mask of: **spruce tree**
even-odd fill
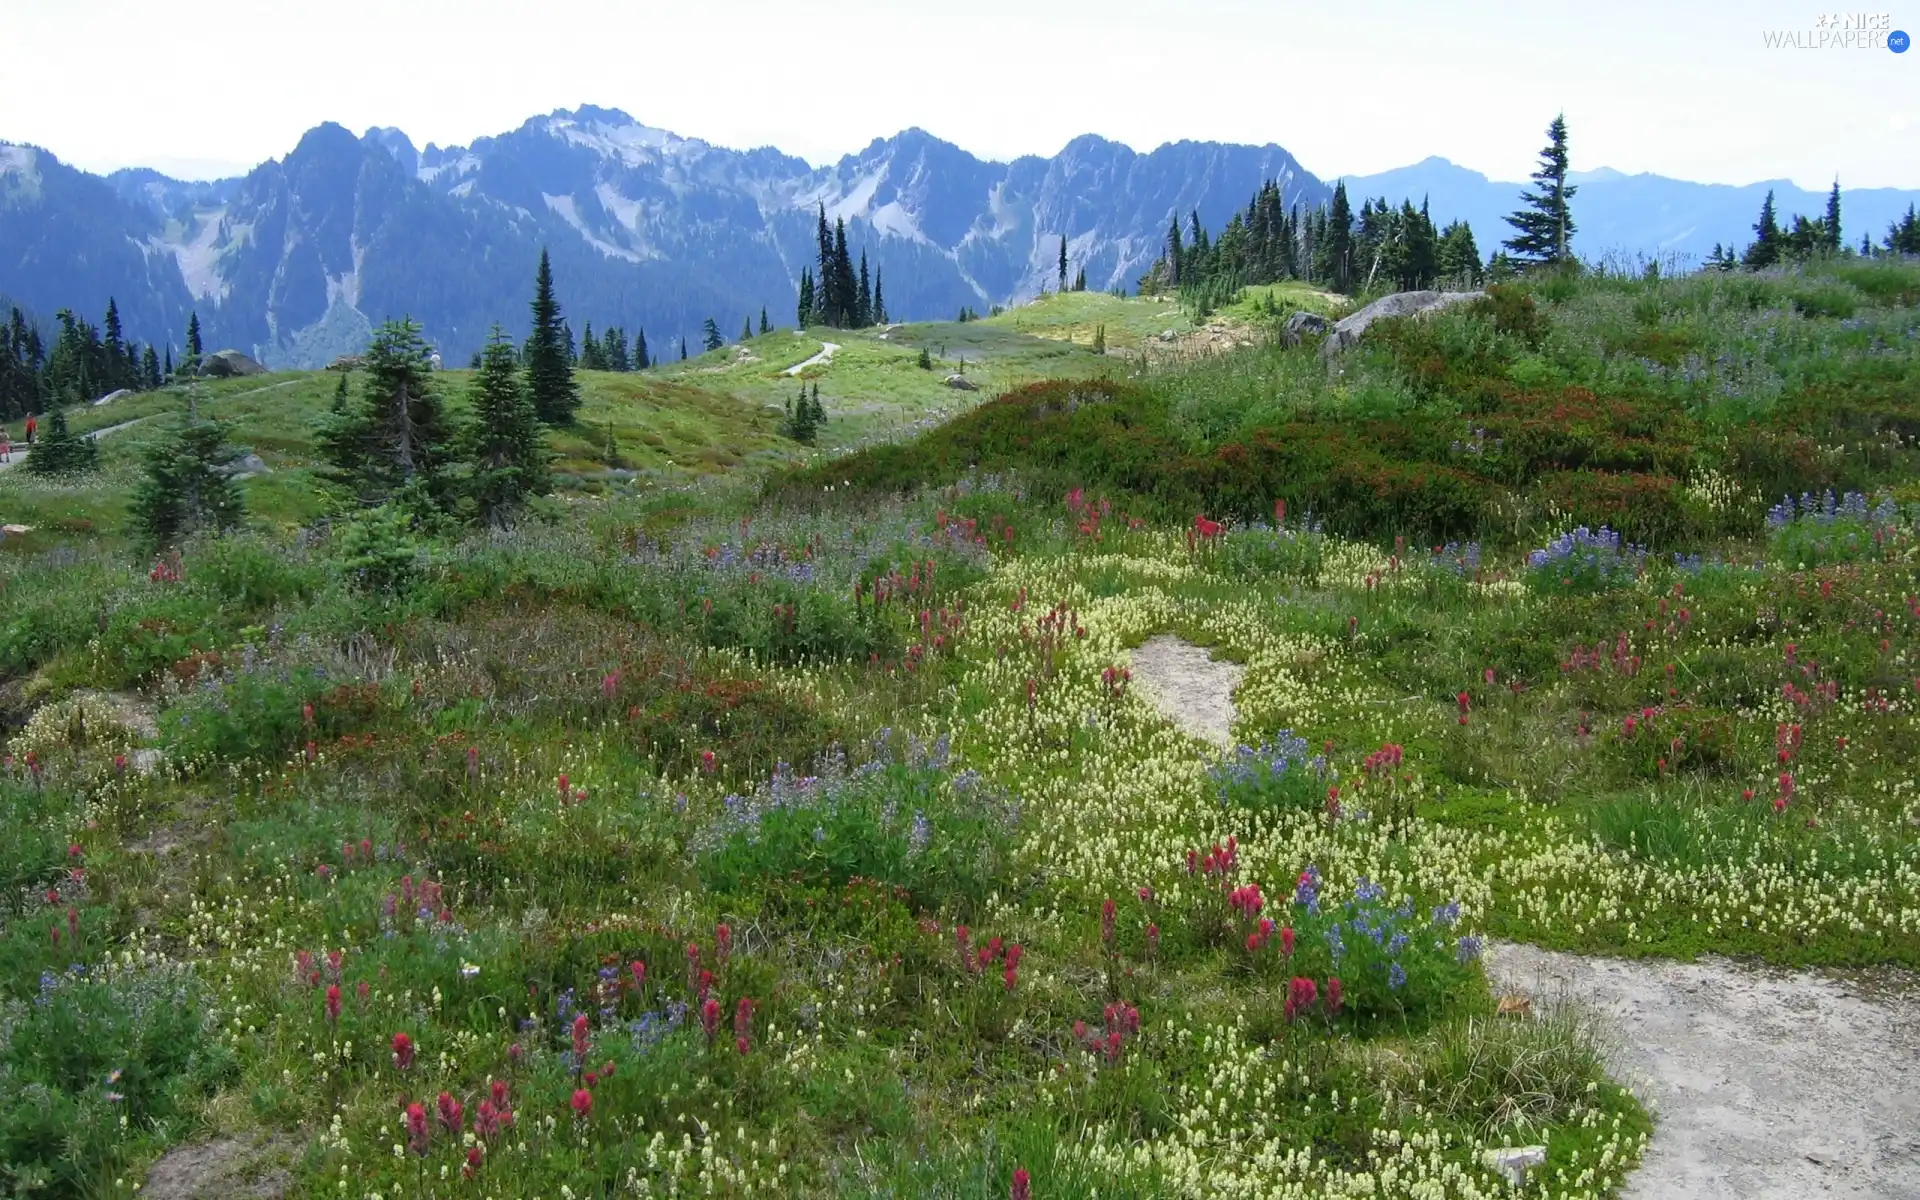
[[[170,381],[175,373],[175,369],[170,346],[165,349],[162,379]]]
[[[56,407],[51,411],[46,428],[28,454],[22,467],[30,474],[41,476],[63,476],[81,473],[91,469],[97,464],[98,448],[92,437],[74,434],[70,430],[64,408]]]
[[[158,389],[162,383],[160,363],[153,345],[149,344],[144,349],[141,362],[141,371],[143,388],[150,391]]]
[[[581,370],[605,370],[605,365],[601,360],[601,345],[595,338],[590,320],[585,325],[582,339],[579,366]]]
[[[739,341],[743,343],[750,340],[754,336],[753,331],[752,320],[750,316],[743,320],[743,326]]]
[[[679,340],[679,356],[681,361],[685,362],[688,358],[687,338],[683,334]]]
[[[651,364],[643,327],[637,330],[632,361],[634,371],[647,370]]]
[[[876,266],[874,273],[873,304],[872,320],[874,324],[885,325],[890,323],[885,305],[882,288],[882,281],[880,268]]]
[[[321,419],[318,439],[329,465],[326,475],[363,503],[381,504],[405,491],[424,495],[425,500],[444,510],[451,498],[445,469],[453,453],[452,433],[433,382],[429,349],[421,338],[419,325],[409,319],[385,322],[376,332],[367,352],[361,396]]]
[[[1346,292],[1351,289],[1353,281],[1353,234],[1350,204],[1343,180],[1339,180],[1336,185],[1327,218],[1324,238],[1322,242],[1326,261],[1322,277],[1337,291]]]
[[[933,364],[928,349],[923,346],[920,350],[917,362],[917,366],[922,370],[929,371],[933,370]]]
[[[1755,240],[1748,248],[1743,257],[1743,264],[1750,269],[1759,269],[1774,265],[1781,259],[1783,236],[1778,223],[1773,190],[1769,189],[1763,202],[1759,218],[1754,226]]]
[[[1169,285],[1177,287],[1181,282],[1181,261],[1183,254],[1183,249],[1177,213],[1171,220],[1168,237],[1166,253],[1166,261],[1168,265],[1167,280]]]
[[[571,421],[580,404],[580,394],[573,378],[568,343],[571,336],[565,326],[555,294],[548,252],[543,248],[536,277],[536,292],[531,304],[532,330],[526,349],[527,386],[536,411],[542,421],[550,425],[561,425]]]
[[[145,472],[132,497],[130,515],[142,550],[149,553],[177,547],[197,531],[229,529],[239,524],[245,510],[242,495],[225,468],[236,457],[221,423],[199,416],[194,396],[190,394],[187,408],[174,428],[146,452]]]
[[[203,352],[201,337],[201,330],[196,311],[191,311],[185,337],[185,342],[188,370],[197,371]]]
[[[765,305],[760,308],[759,332],[762,336],[772,331]]]
[[[716,321],[711,317],[707,317],[703,323],[703,349],[708,353],[719,349],[724,345],[724,341],[719,332]]]
[[[825,424],[826,416],[820,400],[818,383],[816,380],[812,385],[810,404],[811,418],[816,429]]]
[[[873,324],[872,315],[873,308],[871,283],[869,275],[867,258],[863,249],[860,259],[857,290],[854,306],[853,320],[849,323],[856,328],[864,328]]]
[[[1067,240],[1063,233],[1059,239],[1057,275],[1057,291],[1063,292],[1067,290],[1068,279]]]
[[[105,369],[99,384],[106,390],[137,387],[137,375],[128,368],[129,350],[115,299],[110,295],[103,321],[103,344],[106,355]]]
[[[603,335],[602,358],[609,370],[627,372],[631,367],[624,330],[618,327],[609,327]]]
[[[549,459],[539,418],[517,369],[514,350],[503,331],[495,325],[469,392],[473,418],[464,440],[463,452],[470,468],[466,484],[480,522],[503,528],[530,497],[550,491]]]
[[[1574,261],[1570,245],[1577,229],[1571,215],[1570,202],[1578,188],[1567,183],[1568,163],[1567,129],[1563,114],[1555,117],[1548,129],[1549,143],[1540,153],[1540,163],[1532,178],[1538,189],[1521,194],[1522,208],[1505,219],[1517,230],[1515,236],[1503,243],[1515,258],[1534,265],[1565,266]]]
[[[1842,248],[1840,187],[1836,178],[1832,185],[1827,202],[1824,220],[1825,245],[1828,251],[1837,255]]]
[[[833,254],[834,285],[831,290],[832,308],[828,324],[837,328],[845,328],[852,324],[856,302],[856,283],[847,246],[844,219],[837,218],[835,224]]]
[[[815,287],[811,270],[803,268],[802,274],[798,290],[797,308],[796,312],[798,328],[803,329],[814,319],[815,295]]]

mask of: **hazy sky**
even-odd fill
[[[1575,169],[1603,166],[1733,184],[1786,176],[1807,187],[1920,186],[1920,51],[1767,49],[1764,30],[1816,31],[1823,8],[1773,0],[1612,0],[1574,4],[1480,0],[1347,0],[1306,4],[1282,0],[842,0],[708,0],[704,2],[469,0],[0,0],[0,139],[34,142],[89,170],[145,163],[184,174],[229,173],[287,152],[312,124],[397,125],[418,143],[458,144],[582,102],[621,108],[647,123],[733,147],[771,145],[820,163],[915,124],[988,158],[1055,152],[1074,135],[1092,131],[1144,149],[1182,138],[1281,143],[1319,176],[1368,173],[1438,154],[1502,179],[1526,174],[1555,110],[1568,115]],[[1920,33],[1920,0],[1901,0],[1891,12],[1893,28]]]

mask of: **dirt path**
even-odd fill
[[[10,459],[0,462],[0,471],[8,470],[24,461],[30,451],[24,442],[14,442]],[[97,440],[140,423],[148,418],[142,417],[103,428],[86,435]]]
[[[784,370],[783,374],[790,376],[797,376],[806,368],[813,365],[825,365],[830,364],[834,354],[842,347],[838,344],[823,341],[820,352],[798,364]]]
[[[1714,957],[1691,963],[1582,957],[1513,944],[1491,950],[1488,973],[1502,987],[1548,997],[1564,996],[1598,1014],[1613,1036],[1612,1074],[1635,1089],[1655,1115],[1656,1129],[1642,1164],[1629,1179],[1624,1194],[1631,1200],[1783,1200],[1819,1196],[1904,1200],[1920,1199],[1920,978],[1893,970],[1848,976],[1750,967]],[[1205,649],[1164,634],[1146,642],[1133,654],[1134,683],[1169,720],[1195,735],[1227,747],[1239,667],[1213,661]]]
[[[1656,1116],[1656,1130],[1644,1160],[1623,1193],[1633,1200],[1755,1200],[1818,1197],[1920,1198],[1920,982],[1891,971],[1852,978],[1751,967],[1712,957],[1693,962],[1591,958],[1502,944],[1489,955],[1489,972],[1504,987],[1541,995],[1568,995],[1602,1016],[1614,1036],[1613,1075],[1633,1087]]]

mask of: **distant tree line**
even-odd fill
[[[1708,258],[1708,265],[1722,270],[1746,269],[1757,270],[1783,263],[1804,262],[1821,256],[1840,256],[1857,252],[1843,239],[1841,220],[1841,190],[1837,179],[1830,189],[1823,215],[1811,218],[1797,214],[1784,224],[1778,211],[1773,190],[1768,191],[1753,229],[1755,239],[1740,251],[1717,243]],[[1857,250],[1860,256],[1920,254],[1920,215],[1911,204],[1906,214],[1891,223],[1879,247],[1873,245],[1870,234],[1863,234]]]
[[[124,337],[116,301],[110,297],[102,323],[97,326],[62,308],[56,315],[59,328],[50,347],[19,307],[12,308],[7,321],[0,328],[0,419],[10,419],[95,400],[118,390],[144,391],[160,387],[173,372],[170,349],[166,350],[165,365],[153,344],[143,345]]]

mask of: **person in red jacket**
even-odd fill
[[[26,442],[30,447],[34,442],[37,426],[37,421],[35,416],[31,414],[26,418],[25,428]]]

